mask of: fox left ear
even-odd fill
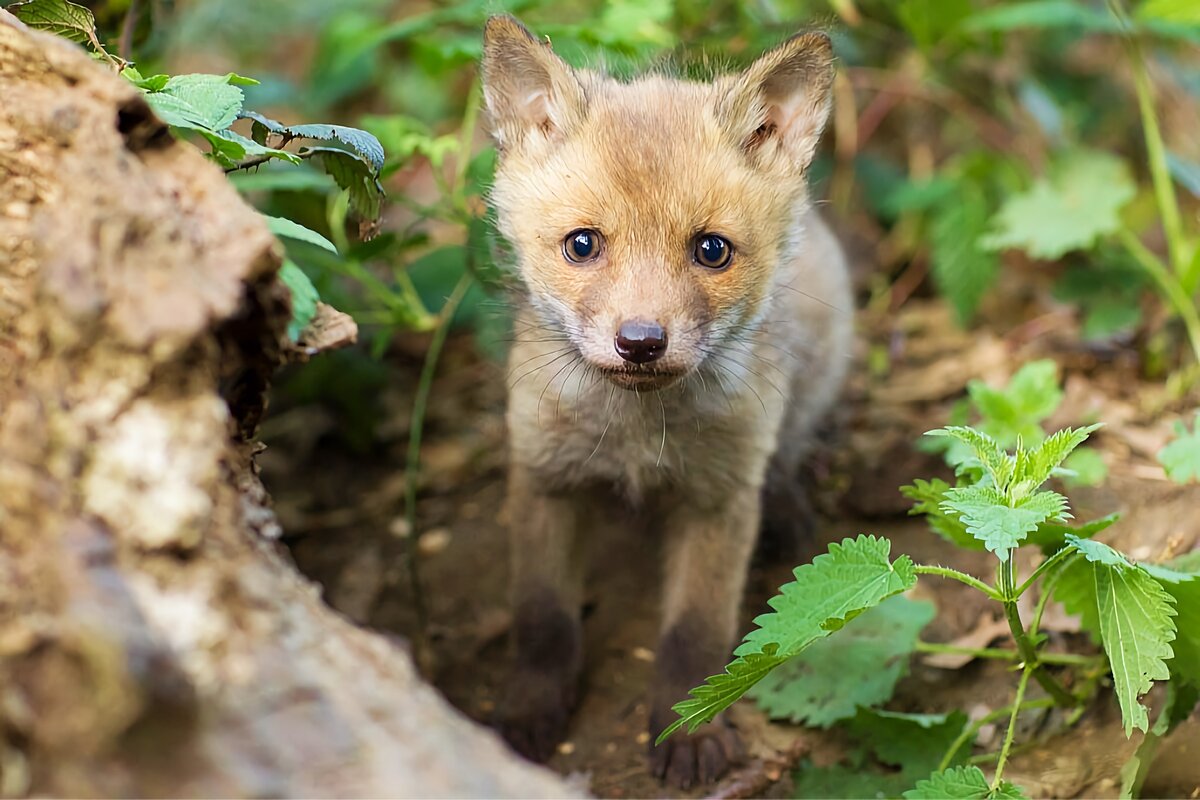
[[[811,162],[831,108],[831,90],[834,74],[832,46],[829,37],[823,33],[815,32],[797,35],[762,56],[741,74],[728,79],[723,100],[723,114],[726,127],[746,152],[764,165],[782,161],[785,168],[802,172]]]

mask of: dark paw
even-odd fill
[[[744,750],[740,737],[734,728],[721,717],[690,734],[678,731],[656,748],[653,743],[665,724],[658,725],[653,718],[651,722],[651,741],[649,754],[650,770],[657,777],[680,789],[714,782],[724,774],[731,765],[739,763],[744,759]]]
[[[574,688],[558,677],[530,671],[520,670],[513,675],[496,713],[496,727],[512,748],[525,757],[536,762],[545,762],[553,755],[558,744],[565,739],[575,694]]]

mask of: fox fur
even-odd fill
[[[821,33],[800,34],[762,56],[743,72],[700,83],[651,74],[626,82],[568,66],[513,18],[499,15],[487,23],[482,67],[485,103],[500,156],[492,196],[501,233],[515,250],[521,294],[508,376],[509,482],[515,667],[498,712],[500,729],[515,748],[534,759],[547,759],[565,735],[583,664],[580,610],[587,548],[603,541],[605,527],[621,523],[616,509],[627,509],[664,547],[662,619],[651,705],[651,739],[675,718],[670,707],[729,660],[749,561],[762,524],[802,527],[806,501],[796,482],[816,425],[838,396],[850,355],[852,297],[845,260],[832,233],[811,208],[805,177],[830,110],[833,61],[829,39]],[[651,751],[651,769],[678,786],[714,780],[741,754],[735,730],[720,720],[690,736],[678,735]],[[666,349],[648,364],[627,361],[613,344],[628,320],[648,321],[661,329]],[[727,266],[713,270],[697,262],[696,241],[709,233],[722,237],[733,253]],[[570,258],[565,239],[586,230],[597,246],[583,263]]]

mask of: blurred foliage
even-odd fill
[[[811,171],[815,194],[875,246],[878,268],[869,286],[874,299],[896,304],[927,278],[967,326],[1004,273],[1015,270],[1031,285],[1052,287],[1046,298],[1078,306],[1085,338],[1133,343],[1146,350],[1145,368],[1168,371],[1190,361],[1181,342],[1200,355],[1200,320],[1193,297],[1200,284],[1200,141],[1191,134],[1200,122],[1200,19],[1193,0],[567,0],[467,0],[463,2],[272,0],[104,0],[90,4],[107,36],[143,73],[240,70],[261,80],[245,89],[247,105],[281,120],[335,119],[375,134],[388,154],[381,173],[390,197],[379,237],[364,243],[348,223],[345,193],[318,171],[272,164],[232,176],[239,187],[269,215],[290,218],[327,236],[339,253],[299,244],[288,252],[329,301],[355,315],[375,355],[383,353],[401,330],[427,329],[462,274],[480,277],[455,313],[455,322],[474,327],[492,355],[501,355],[505,312],[485,297],[507,283],[505,260],[491,237],[485,198],[495,161],[480,117],[477,72],[483,22],[491,13],[513,12],[570,63],[627,75],[649,66],[699,78],[738,67],[795,31],[816,25],[831,31],[840,63],[835,112],[822,154]]]

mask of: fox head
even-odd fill
[[[591,71],[572,69],[511,16],[496,16],[487,22],[482,66],[484,97],[500,157],[492,195],[501,231],[517,252],[519,273],[537,315],[566,337],[584,360],[621,387],[654,389],[669,385],[699,368],[715,347],[761,322],[779,265],[803,246],[797,222],[807,200],[805,176],[829,112],[833,69],[830,39],[821,33],[800,34],[762,56],[743,72],[702,84],[650,74],[625,84]]]

